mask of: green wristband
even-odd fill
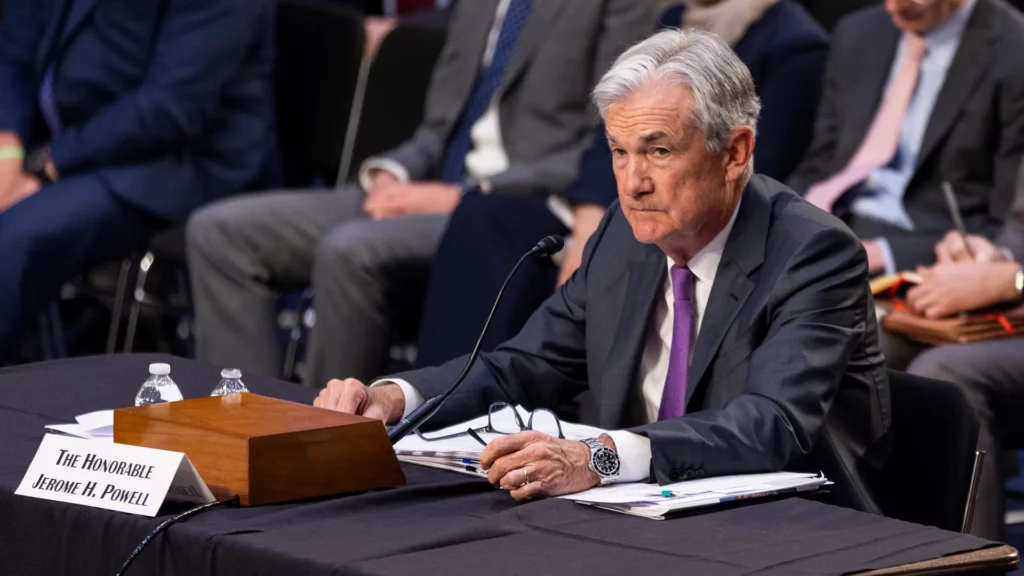
[[[10,146],[6,147],[0,148],[0,161],[11,160],[23,160],[25,155],[24,148],[17,146]]]

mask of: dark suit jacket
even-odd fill
[[[591,90],[621,51],[642,38],[654,16],[654,0],[536,0],[498,92],[502,141],[510,162],[509,169],[491,178],[492,187],[503,192],[547,195],[563,191],[574,179],[582,152],[589,143],[594,121],[589,99]],[[436,177],[447,146],[475,84],[499,0],[476,0],[455,5],[445,46],[437,62],[426,99],[424,121],[409,140],[382,155],[403,165],[412,181]]]
[[[795,0],[783,0],[765,12],[761,19],[752,25],[734,50],[751,72],[763,109],[758,124],[757,146],[755,153],[755,172],[784,181],[796,168],[811,142],[814,118],[820,98],[820,86],[824,75],[829,43],[825,32]],[[570,202],[609,205],[617,196],[611,156],[602,125],[598,127],[593,143],[582,159],[578,178],[566,194]],[[665,11],[660,20],[660,27],[679,27],[684,9],[681,5]]]
[[[276,161],[271,82],[274,47],[275,3],[269,0],[9,0],[0,33],[0,130],[16,131],[30,145],[40,145],[50,138],[39,122],[37,100],[44,72],[55,66],[55,96],[64,129],[52,143],[53,159],[62,175],[96,173],[112,191],[130,203],[168,220],[180,220],[200,204],[270,180]]]
[[[996,241],[997,245],[1010,251],[1018,262],[1024,262],[1024,163],[1022,161],[1018,181],[1018,188],[1012,212]]]
[[[966,225],[973,232],[993,237],[1002,226],[1013,197],[1017,170],[1024,148],[1024,68],[1019,59],[1024,50],[1024,17],[1002,0],[979,0],[969,21],[926,130],[915,171],[904,196],[904,206],[915,226],[914,233],[887,228],[856,231],[863,236],[883,236],[889,238],[898,268],[907,269],[934,261],[934,246],[954,224],[941,191],[941,183],[948,180],[955,188]],[[862,10],[841,21],[834,34],[823,97],[811,148],[790,184],[800,192],[840,171],[850,160],[862,142],[880,104],[900,37],[883,6]]]
[[[863,510],[878,511],[873,491],[891,415],[888,386],[867,279],[867,258],[856,237],[834,217],[822,213],[773,180],[756,175],[746,190],[715,280],[690,365],[687,416],[633,429],[650,438],[653,456],[652,477],[663,484],[698,475],[712,476],[794,469],[823,470],[834,483],[837,502]],[[438,413],[433,424],[447,425],[484,413],[492,402],[510,399],[529,408],[556,408],[589,389],[599,409],[596,425],[609,429],[626,428],[642,352],[656,301],[663,297],[667,258],[656,246],[639,244],[616,203],[588,243],[579,271],[534,314],[519,335],[492,353],[484,354],[463,386]],[[439,367],[400,375],[427,397],[441,393],[455,378],[465,363],[465,357]]]

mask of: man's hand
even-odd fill
[[[488,480],[497,487],[508,490],[515,499],[521,501],[577,493],[599,485],[599,476],[589,469],[590,448],[582,442],[558,439],[536,431],[525,431],[520,433],[499,438],[491,442],[481,453],[481,466],[488,471]]]
[[[350,414],[359,415],[379,420],[386,424],[391,424],[401,420],[406,405],[404,395],[400,387],[392,383],[370,388],[354,378],[346,380],[332,380],[314,402],[314,406]]]
[[[39,191],[41,187],[39,180],[32,176],[18,172],[6,190],[7,191],[0,190],[0,213],[1,213]]]
[[[877,241],[871,240],[865,240],[862,243],[867,253],[869,269],[869,274],[876,274],[885,270],[885,261],[881,247]]]
[[[966,262],[970,261],[983,262],[1007,262],[1006,254],[987,239],[981,236],[969,235],[965,244],[962,234],[957,231],[950,231],[935,248],[935,252],[938,263]]]
[[[1015,276],[1020,267],[1017,263],[995,263],[962,262],[956,263],[939,264],[931,268],[922,268],[918,270],[921,277],[921,283],[907,292],[907,302],[912,311],[928,318],[938,318],[962,312],[976,310],[1019,299],[1015,284]]]
[[[562,286],[581,265],[584,248],[591,235],[595,232],[605,214],[605,209],[601,206],[590,204],[581,204],[574,209],[574,225],[571,239],[563,261],[556,286]]]
[[[372,176],[371,188],[367,191],[367,195],[371,196],[376,193],[396,185],[400,184],[399,179],[392,173],[385,170],[377,170]]]
[[[452,213],[461,200],[461,186],[435,182],[419,183],[396,184],[377,190],[376,183],[373,192],[369,194],[364,205],[364,209],[373,219],[384,219],[403,216],[437,213]]]

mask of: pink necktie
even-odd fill
[[[909,33],[904,35],[904,48],[899,66],[865,138],[856,153],[842,171],[830,178],[813,186],[806,195],[806,199],[822,209],[830,212],[836,201],[851,187],[865,180],[875,170],[889,163],[897,152],[902,122],[913,96],[926,46],[924,40],[919,36]]]

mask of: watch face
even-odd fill
[[[592,461],[595,471],[600,475],[606,477],[616,476],[619,473],[620,463],[618,456],[614,451],[605,447],[593,453]]]

